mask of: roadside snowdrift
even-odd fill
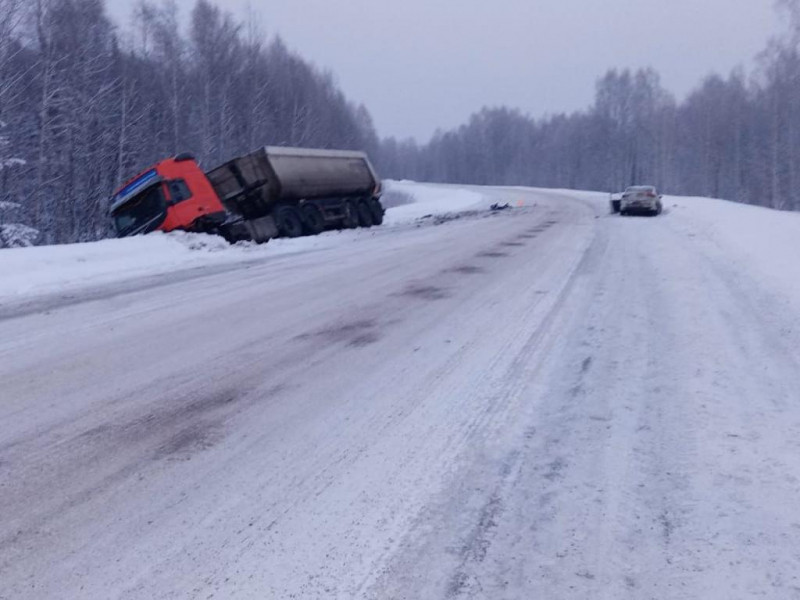
[[[23,301],[34,297],[73,292],[82,289],[133,280],[144,277],[207,266],[245,263],[290,254],[312,251],[350,242],[363,235],[374,235],[377,230],[360,230],[329,232],[319,236],[295,239],[280,239],[261,246],[246,243],[231,246],[216,236],[175,232],[167,234],[157,233],[138,237],[68,245],[7,249],[0,251],[0,304]],[[391,227],[405,225],[429,215],[487,208],[492,202],[481,193],[456,187],[424,185],[411,182],[388,182],[384,183],[388,194],[401,194],[405,203],[387,210],[385,224]]]
[[[177,232],[169,234],[156,233],[149,236],[56,246],[45,246],[0,250],[0,302],[41,294],[72,291],[88,285],[109,283],[206,264],[247,260],[252,253],[248,247],[228,247],[226,242],[213,236],[189,234]]]
[[[466,189],[461,187],[438,185],[423,185],[408,181],[393,181],[385,183],[385,195],[390,196],[397,194],[412,200],[410,203],[388,208],[385,219],[385,225],[396,225],[411,222],[432,215],[453,213],[483,209],[488,210],[493,201],[489,196],[473,189]]]
[[[680,228],[687,237],[707,242],[709,251],[742,269],[763,287],[789,298],[800,308],[800,263],[797,259],[800,254],[800,213],[778,211],[765,208],[700,197],[665,197],[665,205],[674,228]]]

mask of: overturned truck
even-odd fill
[[[162,161],[133,178],[115,193],[111,203],[111,213],[118,236],[123,237],[151,232],[180,230],[220,234],[229,241],[251,240],[261,243],[278,236],[293,237],[318,234],[327,229],[365,227],[382,224],[384,212],[380,199],[381,183],[367,156],[363,152],[277,147],[264,147],[204,172],[192,155],[183,154]]]

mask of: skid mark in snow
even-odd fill
[[[361,319],[355,321],[340,324],[328,327],[312,333],[301,334],[297,339],[302,340],[314,339],[315,340],[320,340],[329,344],[346,344],[344,345],[358,348],[377,343],[382,337],[381,330],[381,326],[376,319]]]
[[[224,441],[227,433],[226,422],[239,411],[253,404],[273,399],[287,388],[280,384],[260,390],[254,389],[249,391],[226,388],[164,399],[154,405],[118,416],[118,423],[102,423],[70,437],[64,436],[57,431],[49,432],[42,440],[24,439],[2,450],[10,457],[8,473],[3,475],[3,479],[25,482],[17,489],[9,490],[5,500],[11,502],[17,495],[20,502],[31,496],[46,496],[47,500],[30,511],[27,527],[16,532],[12,538],[0,538],[0,551],[26,540],[30,543],[39,538],[67,512],[105,497],[121,486],[132,485],[136,478],[163,461],[188,461],[197,453],[209,450]],[[34,444],[51,448],[55,453],[41,457],[32,473],[25,464]],[[44,490],[54,479],[64,489],[57,495],[49,494]],[[66,464],[60,464],[61,457],[69,457]]]
[[[489,386],[487,397],[487,420],[471,434],[468,448],[442,494],[441,500],[430,504],[421,514],[386,570],[367,594],[367,598],[460,598],[535,597],[533,586],[525,596],[507,595],[505,581],[520,557],[518,552],[494,551],[497,546],[504,548],[510,538],[529,542],[536,528],[519,527],[507,528],[508,515],[517,511],[519,499],[514,490],[520,483],[520,475],[533,456],[542,483],[535,494],[527,491],[523,503],[526,513],[538,513],[558,504],[557,489],[563,471],[569,468],[567,453],[552,453],[545,461],[539,460],[537,448],[560,443],[558,437],[539,438],[536,431],[543,431],[530,416],[538,403],[537,393],[529,387],[557,336],[563,299],[570,295],[579,266],[592,245],[591,238],[558,269],[559,276],[552,280],[553,294],[542,294],[532,279],[525,295],[526,306],[538,316],[519,331],[519,338],[481,370],[489,374],[473,394],[481,393],[483,386]],[[551,260],[537,253],[530,259],[543,261],[531,272],[539,272],[551,264]]]
[[[477,254],[476,256],[483,258],[499,258],[508,257],[510,253],[498,251],[485,251]]]
[[[155,459],[189,460],[193,454],[209,449],[222,440],[219,424],[214,422],[204,422],[200,421],[182,429],[171,437],[157,449],[155,455]]]
[[[470,593],[470,588],[479,587],[480,583],[471,580],[470,572],[474,565],[482,562],[485,558],[488,550],[493,529],[495,529],[503,511],[503,505],[501,500],[497,495],[492,495],[489,500],[483,507],[480,512],[478,523],[458,552],[461,560],[459,567],[451,578],[446,594],[446,598],[454,598]]]
[[[443,288],[434,285],[416,284],[412,284],[404,289],[399,295],[403,296],[425,300],[442,300],[447,298],[451,295],[449,291]]]
[[[454,273],[464,275],[473,275],[478,274],[485,273],[485,269],[474,265],[463,265],[444,270],[447,273]]]
[[[449,581],[445,595],[448,598],[457,598],[463,596],[473,596],[476,591],[480,591],[482,587],[481,581],[475,578],[473,574],[477,565],[485,561],[504,511],[504,490],[509,487],[518,474],[521,455],[520,450],[513,450],[501,461],[499,473],[500,482],[479,510],[477,514],[477,521],[456,552],[459,559],[459,563]],[[532,433],[528,431],[525,438],[529,438]]]

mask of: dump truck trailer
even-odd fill
[[[364,152],[277,147],[264,147],[204,172],[192,155],[184,154],[164,160],[133,178],[116,192],[111,202],[111,213],[119,238],[158,230],[165,231],[181,230],[219,234],[230,241],[251,240],[261,243],[278,236],[293,237],[318,234],[327,229],[365,227],[383,224],[384,210],[380,202],[381,182]]]

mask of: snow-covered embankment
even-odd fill
[[[233,265],[285,255],[313,251],[351,242],[361,236],[374,234],[375,230],[349,230],[340,232],[334,231],[313,237],[274,240],[263,246],[243,242],[233,246],[215,236],[180,232],[162,233],[123,239],[111,239],[88,243],[8,249],[0,251],[0,304],[20,302],[30,298],[63,293],[74,293],[87,288],[127,282],[145,277],[209,266]],[[429,215],[488,208],[489,201],[482,193],[451,187],[387,181],[385,185],[387,197],[402,203],[388,208],[385,223],[389,227],[403,226]]]

